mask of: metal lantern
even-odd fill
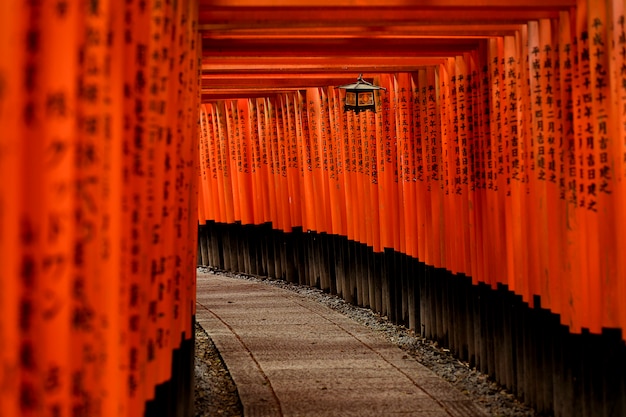
[[[369,110],[376,112],[375,96],[374,93],[377,90],[387,90],[383,87],[376,86],[362,79],[362,74],[360,74],[356,83],[336,87],[341,88],[346,90],[346,94],[344,107],[344,111],[352,111],[358,114],[362,111]]]

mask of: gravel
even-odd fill
[[[484,374],[453,356],[448,349],[443,348],[433,341],[424,338],[403,326],[395,325],[371,310],[346,303],[343,299],[314,288],[288,283],[284,281],[238,273],[231,273],[213,268],[199,267],[198,272],[209,273],[254,281],[292,291],[313,300],[317,301],[382,334],[387,340],[401,348],[419,362],[450,383],[493,416],[530,417],[539,417],[539,414],[519,401],[509,392]],[[231,416],[243,416],[240,401],[235,387],[222,360],[210,339],[201,327],[196,326],[196,417]]]
[[[195,332],[195,395],[194,401],[195,407],[195,417],[211,417],[215,416],[230,417],[236,417],[243,416],[243,408],[238,395],[236,387],[218,351],[210,338],[200,325],[196,323]]]

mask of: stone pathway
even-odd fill
[[[412,416],[435,417],[486,416],[485,412],[448,383],[370,329],[329,308],[289,291],[235,278],[199,273],[197,280],[197,320],[207,332],[217,347],[237,387],[246,416]]]

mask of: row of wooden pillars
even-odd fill
[[[198,264],[230,271],[282,279],[289,282],[312,286],[337,295],[353,304],[370,308],[396,323],[405,325],[422,336],[434,340],[447,347],[458,357],[490,376],[542,414],[569,417],[602,417],[626,415],[626,350],[619,331],[605,330],[601,336],[587,333],[571,334],[555,314],[541,308],[531,308],[503,285],[493,288],[483,284],[473,285],[470,278],[426,265],[416,259],[391,250],[376,254],[367,246],[340,236],[313,233],[295,229],[289,233],[272,229],[270,224],[256,226],[208,222],[199,228]]]

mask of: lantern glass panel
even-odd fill
[[[349,106],[356,106],[357,101],[356,98],[357,94],[353,92],[346,92],[346,99],[345,104]]]
[[[361,106],[373,106],[374,104],[374,96],[373,92],[360,92],[358,96],[358,105]]]

